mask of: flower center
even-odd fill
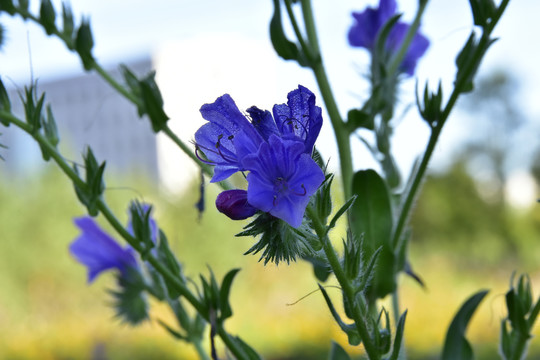
[[[277,207],[278,201],[279,196],[285,196],[288,194],[292,194],[298,196],[304,196],[308,193],[304,185],[305,184],[301,184],[301,192],[298,192],[293,189],[289,187],[287,180],[282,177],[277,177],[274,183],[274,190],[273,205]]]

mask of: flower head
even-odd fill
[[[69,247],[70,252],[77,260],[88,268],[88,282],[91,283],[101,272],[112,269],[116,269],[120,271],[122,275],[127,275],[129,270],[138,268],[137,262],[131,247],[123,248],[111,237],[101,229],[91,217],[86,216],[74,219],[74,221],[81,231],[80,235]]]
[[[309,200],[324,180],[324,175],[322,171],[312,158],[304,152],[304,144],[298,141],[288,140],[272,135],[267,143],[263,143],[256,154],[247,156],[244,160],[245,166],[251,170],[247,177],[248,184],[247,197],[249,204],[257,208],[285,221],[295,228],[301,225],[304,213]]]
[[[300,226],[310,197],[324,180],[323,172],[311,157],[314,145],[322,125],[322,109],[315,105],[315,96],[309,89],[300,86],[288,94],[287,104],[275,105],[272,113],[253,106],[247,110],[251,122],[240,112],[228,94],[221,96],[214,103],[203,105],[200,112],[209,123],[202,126],[195,135],[197,149],[205,153],[208,163],[215,165],[212,182],[223,180],[237,171],[247,171],[248,190],[228,190],[221,193],[216,200],[218,210],[233,219],[246,219],[261,210],[285,221],[294,227]]]
[[[378,8],[374,9],[369,7],[363,12],[352,12],[355,22],[349,31],[348,36],[350,45],[356,47],[363,47],[373,52],[378,33],[389,19],[396,14],[396,0],[380,0]],[[413,75],[418,60],[425,52],[429,45],[429,40],[419,32],[416,33],[400,66],[400,70],[409,75]],[[389,52],[394,53],[400,48],[410,27],[409,25],[403,22],[397,22],[391,30],[388,36],[386,44],[386,48]]]

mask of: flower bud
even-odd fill
[[[216,201],[216,206],[219,211],[234,220],[240,220],[248,218],[254,215],[257,211],[257,209],[249,204],[247,200],[247,191],[238,189],[224,191],[217,196]]]

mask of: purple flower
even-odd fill
[[[247,171],[248,190],[229,190],[221,193],[216,200],[218,210],[233,219],[246,219],[261,210],[285,221],[294,227],[300,227],[309,198],[317,189],[324,179],[323,172],[311,157],[315,141],[319,134],[322,124],[322,109],[315,105],[315,95],[308,89],[300,85],[289,93],[287,104],[275,105],[272,113],[252,107],[247,110],[251,122],[239,111],[234,102],[227,94],[220,97],[214,103],[202,105],[201,112],[203,117],[210,122],[202,126],[195,135],[197,149],[206,155],[206,162],[215,166],[212,182],[223,180],[238,171]]]
[[[250,172],[247,176],[248,186],[247,197],[249,204],[257,208],[285,221],[295,228],[301,225],[304,213],[309,200],[324,180],[324,175],[321,169],[310,156],[304,152],[306,146],[300,141],[288,140],[272,135],[267,143],[263,143],[256,154],[247,156],[243,162]]]
[[[310,90],[300,85],[296,90],[290,92],[287,96],[288,100],[287,104],[275,105],[273,109],[274,118],[277,126],[284,139],[298,140],[303,142],[305,146],[304,152],[311,155],[314,145],[322,126],[322,112],[321,108],[315,105],[315,96]]]
[[[355,22],[349,31],[348,36],[349,42],[351,46],[360,47],[373,51],[378,33],[389,19],[396,14],[396,0],[380,0],[378,9],[374,9],[369,7],[363,12],[352,12]],[[412,77],[418,60],[425,52],[429,45],[429,40],[419,32],[416,33],[404,58],[400,66],[400,70]],[[405,38],[410,26],[403,22],[397,22],[393,27],[390,32],[387,39],[386,47],[389,52],[394,53],[399,49]]]
[[[219,194],[216,199],[216,208],[222,213],[234,220],[241,220],[246,219],[252,216],[257,212],[257,208],[251,206],[248,202],[247,195],[247,191],[238,189],[224,191]]]
[[[215,165],[214,172],[211,182],[216,182],[224,180],[236,172],[245,170],[241,163],[241,159],[246,155],[250,153],[256,152],[263,139],[254,127],[238,109],[231,97],[227,93],[217,99],[214,103],[203,105],[200,110],[203,118],[210,121],[198,130],[195,135],[195,140],[197,148],[203,151],[208,160],[207,163]]]
[[[77,260],[88,268],[88,282],[91,283],[101,272],[112,269],[118,269],[124,277],[129,270],[138,268],[137,262],[132,249],[129,247],[123,248],[97,225],[93,218],[86,216],[73,220],[82,232],[78,238],[69,246],[70,252]]]

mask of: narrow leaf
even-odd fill
[[[477,307],[488,292],[487,290],[483,290],[470,297],[461,307],[455,316],[448,330],[446,337],[442,356],[441,360],[454,360],[458,359],[463,360],[469,360],[473,359],[473,351],[471,346],[467,340],[465,334],[468,324],[472,317]]]

